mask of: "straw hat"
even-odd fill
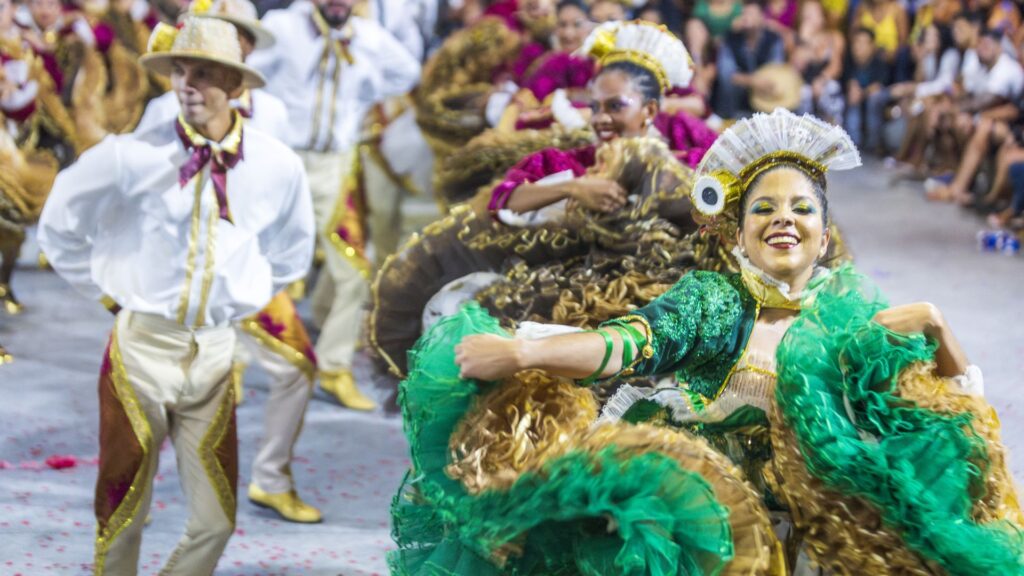
[[[140,57],[140,63],[148,69],[156,73],[169,76],[171,72],[173,59],[187,59],[207,61],[236,70],[242,74],[244,88],[260,88],[267,82],[261,73],[243,63],[238,33],[234,25],[223,20],[215,18],[185,16],[180,29],[161,23],[156,27],[150,37],[147,53]]]
[[[775,89],[772,93],[766,93],[751,91],[750,102],[752,109],[759,112],[771,112],[779,108],[783,108],[792,111],[799,107],[801,100],[801,92],[804,82],[796,68],[788,64],[779,63],[762,66],[754,74],[754,78],[766,77],[773,81]]]
[[[256,49],[263,49],[271,47],[275,42],[275,36],[260,23],[256,9],[250,0],[194,0],[189,6],[185,16],[211,17],[227,21],[240,28],[254,39],[254,45]]]

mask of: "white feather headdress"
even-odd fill
[[[664,26],[642,21],[607,22],[593,30],[577,53],[596,58],[601,66],[617,61],[630,61],[652,72],[658,80],[663,93],[674,87],[686,88],[690,83],[694,74],[692,59],[682,42]]]
[[[700,219],[728,237],[729,230],[720,229],[735,224],[738,218],[739,200],[743,191],[758,175],[775,166],[782,164],[802,170],[817,180],[823,180],[827,171],[852,169],[861,165],[861,158],[858,150],[845,130],[809,115],[798,116],[787,110],[779,108],[770,114],[759,113],[748,119],[742,120],[723,132],[707,152],[697,168],[691,199]]]

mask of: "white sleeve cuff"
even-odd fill
[[[953,378],[954,382],[960,387],[963,392],[974,395],[984,396],[984,383],[982,371],[977,365],[969,365],[963,374]]]
[[[527,321],[521,323],[517,329],[515,334],[516,338],[531,340],[546,338],[552,336],[581,332],[583,330],[577,327],[557,324],[546,324]]]

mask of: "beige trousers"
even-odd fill
[[[251,359],[270,376],[269,394],[264,411],[264,426],[263,437],[252,467],[252,482],[265,492],[273,494],[287,492],[294,488],[290,467],[294,446],[301,430],[305,412],[313,390],[312,382],[308,374],[284,357],[282,353],[269,347],[241,328],[238,332],[240,342],[244,344]]]
[[[364,305],[369,295],[369,285],[356,268],[334,249],[327,234],[344,179],[352,165],[352,153],[323,153],[299,151],[307,171],[314,204],[314,208],[320,243],[326,254],[323,272],[314,290],[312,298],[314,321],[321,329],[315,348],[319,368],[323,371],[334,371],[349,368],[359,337]]]
[[[363,169],[369,209],[369,222],[372,233],[372,241],[376,266],[380,267],[388,256],[397,250],[402,232],[402,204],[407,192],[393,180],[370,153],[363,152]]]
[[[95,569],[97,574],[136,575],[143,528],[152,496],[152,486],[162,442],[169,436],[174,447],[181,486],[185,495],[189,513],[184,535],[160,574],[192,576],[211,575],[234,529],[237,474],[237,441],[235,435],[233,391],[229,379],[236,332],[231,327],[211,327],[192,330],[161,317],[124,311],[118,316],[101,382],[101,447],[97,493],[97,518],[100,524]],[[131,450],[118,449],[132,433],[135,441],[129,437]],[[125,478],[132,478],[131,487],[125,487]],[[102,388],[110,383],[107,394]],[[126,468],[134,475],[124,475]]]

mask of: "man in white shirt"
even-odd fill
[[[183,109],[180,118],[142,133],[108,137],[59,175],[41,218],[39,240],[54,269],[82,293],[119,311],[100,377],[100,459],[96,493],[97,534],[95,573],[136,574],[144,520],[150,503],[161,443],[169,435],[175,449],[181,482],[188,499],[189,517],[184,535],[161,574],[211,574],[235,526],[237,455],[233,390],[229,383],[235,335],[232,323],[262,310],[275,294],[307,272],[315,237],[308,185],[299,159],[285,146],[261,132],[244,128],[240,114],[229,106],[231,97],[265,82],[260,74],[242,63],[236,28],[220,19],[187,17],[180,30],[163,25],[155,29],[143,66],[169,77]]]
[[[298,440],[305,411],[312,394],[316,362],[311,342],[289,296],[283,292],[274,297],[272,303],[257,314],[242,320],[232,377],[237,401],[241,401],[242,379],[246,364],[253,360],[271,376],[262,437],[252,469],[252,480],[248,490],[249,499],[258,505],[274,509],[285,520],[304,523],[316,523],[322,520],[321,512],[298,497],[290,470],[293,448]],[[189,15],[222,19],[234,25],[238,32],[244,61],[255,49],[267,49],[275,43],[275,37],[259,23],[254,6],[247,0],[217,0],[200,12],[195,12],[196,4],[191,5]],[[263,131],[283,143],[289,131],[287,112],[281,100],[261,89],[248,89],[230,103],[245,119],[245,126]],[[159,125],[173,122],[181,108],[176,95],[171,92],[151,101],[136,132],[140,133]]]
[[[254,53],[249,62],[268,77],[267,89],[286,103],[291,128],[287,141],[300,155],[309,175],[319,233],[326,257],[324,272],[314,294],[314,313],[322,328],[315,350],[318,361],[321,386],[349,408],[372,410],[376,405],[357,389],[350,368],[360,329],[362,307],[368,296],[371,268],[365,257],[361,207],[363,203],[355,178],[359,127],[374,104],[406,93],[419,81],[420,65],[399,42],[378,23],[351,15],[354,0],[299,0],[286,9],[268,12],[262,24],[279,39],[273,50]]]

